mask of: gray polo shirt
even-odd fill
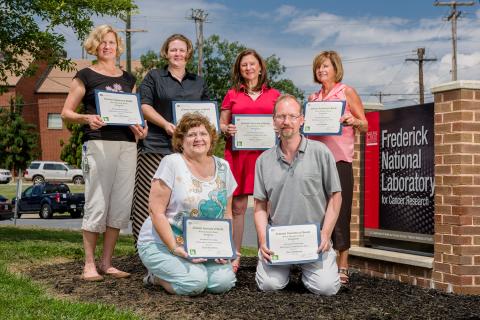
[[[342,191],[334,157],[328,148],[321,142],[309,140],[302,136],[300,147],[292,164],[288,163],[279,145],[267,150],[257,159],[255,173],[254,198],[261,200],[267,200],[271,202],[271,210],[269,220],[270,225],[286,225],[312,223],[323,223],[326,207],[331,193]]]

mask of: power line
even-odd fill
[[[406,51],[404,52],[392,53],[374,56],[356,58],[344,59],[342,59],[342,63],[346,64],[356,62],[364,62],[380,58],[384,58],[389,57],[387,58],[395,57],[404,56],[411,53],[410,51]],[[298,65],[286,66],[284,67],[288,68],[311,67],[311,64],[307,64],[303,65]]]
[[[462,11],[457,11],[457,6],[471,6],[475,5],[475,1],[465,2],[456,2],[458,1],[443,2],[435,1],[433,6],[450,6],[451,10],[447,20],[452,22],[452,78],[453,82],[457,80],[457,18],[461,15]]]

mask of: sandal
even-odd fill
[[[349,283],[349,272],[348,268],[339,268],[338,271],[339,276],[340,280],[340,283],[343,285],[345,285]]]

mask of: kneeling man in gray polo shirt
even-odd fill
[[[304,120],[302,108],[294,96],[283,95],[278,98],[274,110],[274,124],[280,136],[280,143],[262,154],[256,162],[254,193],[255,202],[254,217],[260,249],[256,275],[257,284],[261,291],[281,290],[289,283],[290,265],[270,265],[272,253],[267,247],[266,238],[266,229],[268,224],[274,226],[319,223],[321,227],[320,235],[321,239],[318,251],[322,255],[320,260],[299,265],[302,270],[302,280],[307,289],[315,294],[328,295],[335,295],[340,287],[336,258],[336,254],[331,245],[331,235],[337,219],[341,204],[341,188],[334,157],[323,143],[307,139],[299,132]],[[269,215],[267,211],[267,203],[270,202]]]

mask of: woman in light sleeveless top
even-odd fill
[[[311,94],[307,100],[312,101],[345,101],[346,103],[344,115],[340,119],[343,125],[342,134],[337,136],[313,136],[309,138],[324,142],[333,154],[335,158],[342,188],[342,203],[339,215],[332,237],[334,247],[338,252],[337,263],[339,267],[339,274],[342,285],[349,282],[348,271],[348,251],[350,247],[350,229],[351,211],[353,192],[353,174],[352,165],[354,150],[355,129],[360,132],[366,132],[368,128],[368,123],[366,119],[362,102],[360,98],[354,89],[340,82],[343,77],[343,68],[340,56],[334,51],[323,51],[314,58],[313,65],[313,73],[314,81],[322,85],[321,89],[317,92]]]

